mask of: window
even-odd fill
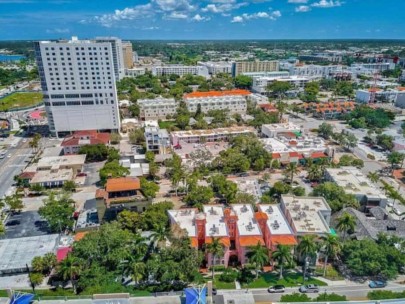
[[[65,102],[53,102],[52,105],[55,106],[65,106],[66,105]]]
[[[66,106],[74,106],[82,104],[79,102],[81,101],[69,101],[65,103],[68,105]]]
[[[94,102],[92,101],[82,101],[82,105],[94,105]]]

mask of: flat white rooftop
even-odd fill
[[[293,152],[305,153],[306,152],[318,152],[322,151],[322,152],[326,150],[326,146],[323,140],[317,137],[305,137],[294,139],[290,139],[283,137],[278,138],[267,138],[261,139],[264,145],[267,150],[274,153]]]
[[[262,212],[266,213],[268,217],[267,224],[268,229],[269,229],[271,234],[274,235],[282,235],[293,234],[293,233],[286,219],[281,210],[279,205],[266,205],[260,204],[258,208]]]
[[[5,273],[20,272],[25,271],[26,265],[31,266],[32,259],[36,256],[43,256],[47,253],[51,252],[54,253],[58,245],[59,234],[53,234],[51,235],[47,235],[0,240],[0,273]]]
[[[262,125],[262,129],[265,128],[271,131],[279,131],[281,132],[285,130],[292,131],[300,130],[300,127],[297,125],[291,122],[287,122],[289,123],[284,123],[266,124]]]
[[[249,194],[254,196],[257,200],[260,199],[261,195],[260,187],[257,180],[255,179],[248,179],[242,178],[244,179],[237,179],[231,180],[236,183],[239,191],[245,193]]]
[[[205,227],[206,237],[217,237],[228,236],[228,231],[224,220],[224,216],[223,207],[221,206],[204,206],[204,207],[203,211],[206,216],[206,223]]]
[[[56,171],[50,170],[45,170],[37,171],[31,181],[32,184],[41,183],[62,182],[69,181],[73,179],[73,170],[71,169],[60,169]]]
[[[195,237],[197,236],[196,232],[195,219],[196,213],[197,215],[196,209],[190,209],[192,208],[188,209],[174,210],[169,210],[168,213],[172,220],[176,222],[179,226],[181,229],[185,229],[188,233],[188,237]]]
[[[45,167],[52,167],[67,166],[78,165],[82,165],[85,163],[86,155],[82,155],[78,154],[80,155],[70,155],[58,156],[42,157],[38,162],[38,168]]]
[[[333,181],[344,189],[348,193],[356,195],[365,195],[369,198],[386,199],[386,196],[381,192],[379,188],[372,183],[360,170],[354,167],[343,167],[339,168],[327,168],[326,171]]]
[[[247,204],[246,205],[240,204],[236,204],[238,205],[232,205],[232,209],[238,217],[237,225],[238,227],[239,235],[242,236],[250,236],[257,235],[261,236],[261,231],[257,222],[254,216],[254,213],[251,205]]]
[[[316,234],[321,233],[325,234],[330,232],[329,227],[321,213],[324,212],[330,213],[331,209],[323,197],[298,197],[286,195],[282,195],[282,201],[288,213],[292,223],[297,233],[312,233]]]

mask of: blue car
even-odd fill
[[[369,283],[369,287],[372,288],[383,288],[387,286],[387,283],[383,281],[370,281]]]

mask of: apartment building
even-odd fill
[[[387,198],[381,191],[378,187],[374,186],[372,182],[358,169],[354,167],[342,167],[340,168],[327,168],[325,171],[325,177],[326,179],[335,183],[344,189],[346,193],[355,195],[362,207],[363,211],[366,211],[374,207],[379,206],[385,209],[387,201]]]
[[[279,61],[271,60],[273,61],[241,61],[233,62],[232,65],[232,76],[235,77],[241,74],[252,72],[269,72],[278,71],[279,69]]]
[[[224,61],[213,62],[215,61],[202,62],[200,61],[196,63],[200,66],[203,66],[207,68],[210,75],[215,75],[220,73],[231,74],[232,72],[232,62]]]
[[[117,60],[117,39],[113,44],[111,41],[81,40],[74,37],[70,40],[52,41],[41,41],[35,43],[35,53],[44,99],[45,108],[51,133],[57,136],[64,136],[74,131],[87,130],[103,130],[118,131],[120,127],[120,122],[115,82],[119,76],[120,67],[116,67],[123,61]]]
[[[302,54],[297,58],[301,61],[318,62],[326,62],[341,63],[343,58],[342,54],[332,52],[328,52],[326,53],[306,54]]]
[[[314,103],[304,103],[300,106],[307,112],[312,113],[314,117],[317,117],[323,119],[337,119],[344,115],[349,113],[355,109],[355,102],[349,101],[342,101],[340,102]]]
[[[122,42],[123,57],[124,63],[124,68],[126,69],[130,69],[132,68],[134,64],[133,51],[132,43],[128,41],[126,42]]]
[[[108,178],[104,189],[97,189],[95,194],[97,211],[100,223],[105,219],[110,219],[116,217],[117,213],[125,209],[137,212],[143,212],[150,203],[150,201],[146,200],[141,191],[140,181],[138,178],[130,177],[122,177],[118,178]]]
[[[134,78],[138,76],[143,75],[146,73],[146,68],[144,67],[134,67],[132,68],[126,68],[125,71],[125,77],[130,77]]]
[[[114,37],[96,37],[94,42],[101,43],[110,43],[111,45],[112,52],[113,62],[115,77],[116,81],[117,81],[121,80],[124,76],[124,72],[125,68],[123,43],[122,43],[121,39]]]
[[[401,90],[401,88],[397,89],[389,89],[385,90],[381,89],[366,89],[356,90],[356,102],[364,104],[368,104],[373,100],[374,103],[394,103],[401,108],[401,100],[405,100],[404,95],[405,97],[405,90]]]
[[[334,73],[341,72],[342,70],[342,66],[340,65],[326,65],[328,66],[316,65],[311,64],[309,65],[291,65],[289,69],[289,71],[290,75],[295,76],[304,76],[320,78],[327,78],[331,77]]]
[[[192,112],[196,112],[199,106],[201,110],[205,114],[211,110],[226,110],[230,114],[245,114],[247,109],[247,99],[251,94],[248,90],[230,90],[228,91],[219,91],[199,92],[195,92],[188,94],[184,95],[184,100],[189,111]]]
[[[192,143],[211,142],[222,141],[226,141],[233,137],[240,135],[254,135],[257,133],[253,127],[242,127],[237,126],[237,127],[222,128],[202,130],[175,131],[170,133],[171,142],[174,146],[181,142]]]
[[[295,236],[311,235],[326,236],[332,232],[329,227],[331,216],[331,209],[323,197],[297,197],[289,195],[282,195],[281,200],[280,207],[288,222]]]
[[[143,120],[151,120],[166,119],[167,116],[176,114],[177,105],[178,105],[174,98],[158,98],[154,99],[146,99],[138,100],[137,102],[140,108],[140,118]]]
[[[190,74],[193,75],[202,76],[206,78],[210,77],[209,76],[208,68],[204,66],[190,66],[175,64],[171,64],[169,65],[153,66],[152,69],[152,74],[155,76],[159,76],[175,74],[176,75],[182,76]]]
[[[252,91],[256,93],[262,94],[266,94],[268,93],[267,86],[276,81],[282,82],[286,82],[290,83],[293,88],[298,89],[302,89],[304,88],[306,83],[316,80],[314,78],[306,76],[288,76],[284,77],[253,77]]]
[[[146,143],[147,151],[151,151],[155,153],[156,154],[165,154],[169,153],[170,149],[170,143],[169,134],[166,129],[160,129],[159,127],[153,126],[146,126],[145,129],[144,135],[146,140]]]

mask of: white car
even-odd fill
[[[388,201],[387,204],[388,207],[393,207],[393,202],[392,201]]]
[[[399,216],[400,214],[401,216],[401,211],[396,208],[394,208],[392,209],[395,214]]]

